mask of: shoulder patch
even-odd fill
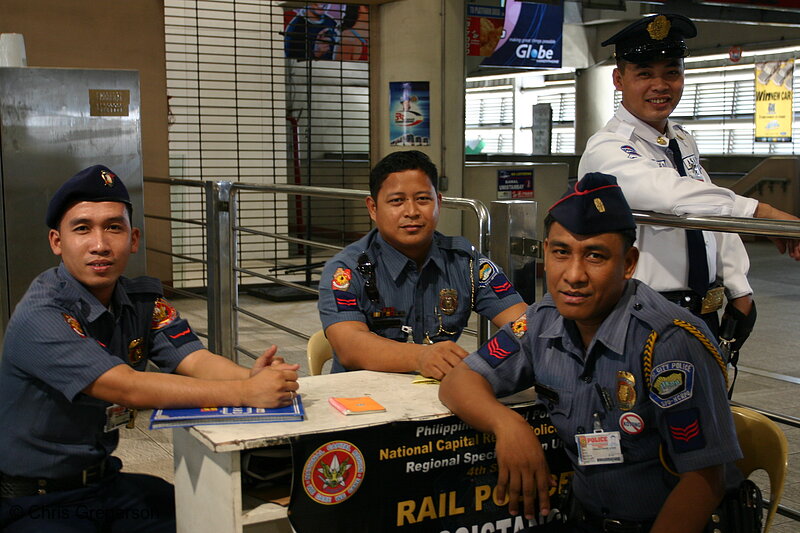
[[[651,375],[651,384],[649,396],[652,401],[661,408],[668,408],[681,403],[692,397],[694,376],[694,364],[682,361],[668,361],[653,368]]]
[[[332,290],[345,291],[349,288],[352,277],[352,273],[350,269],[341,267],[336,269],[332,279],[331,286]]]
[[[478,270],[478,277],[480,286],[485,287],[494,277],[497,273],[498,269],[495,264],[491,261],[484,258],[479,261]]]
[[[516,290],[503,273],[498,272],[490,282],[490,286],[497,296],[501,299],[512,294],[516,294]]]
[[[185,320],[182,320],[173,324],[163,330],[163,332],[167,337],[168,340],[176,349],[194,340],[199,340],[189,325]]]
[[[511,356],[519,352],[520,348],[519,344],[502,329],[497,334],[487,341],[477,352],[492,368],[495,368]]]
[[[665,416],[668,427],[671,442],[676,453],[683,453],[704,448],[706,445],[699,417],[699,410],[696,408],[689,409],[675,412],[671,411],[667,412]]]
[[[62,313],[62,316],[71,329],[81,337],[85,339],[86,335],[77,319],[70,315],[66,313]]]
[[[512,331],[517,338],[522,338],[527,331],[527,324],[526,313],[523,313],[511,326]]]
[[[165,327],[172,323],[177,318],[178,314],[175,308],[169,304],[165,298],[161,297],[161,298],[156,299],[153,310],[152,323],[152,329],[157,330]]]
[[[626,153],[628,158],[630,159],[634,159],[642,156],[639,154],[633,146],[629,145],[623,145],[619,148],[625,153]]]
[[[337,291],[334,294],[338,311],[353,311],[358,309],[356,296],[352,293],[343,290]]]

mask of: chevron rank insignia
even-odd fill
[[[501,330],[481,347],[477,353],[493,368],[495,368],[511,356],[519,352],[520,348],[519,344],[510,336],[505,331]]]

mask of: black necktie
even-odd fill
[[[709,274],[705,244],[701,230],[691,229],[686,229],[688,260],[689,264],[688,281],[689,288],[701,296],[705,296],[709,286]],[[685,169],[681,153],[676,139],[674,138],[669,140],[669,146],[673,155],[673,159],[676,169],[682,177],[687,175]]]

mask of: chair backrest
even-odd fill
[[[323,364],[328,360],[332,358],[332,349],[325,335],[323,330],[319,330],[310,337],[307,344],[307,357],[310,375],[314,376],[322,373]]]
[[[787,470],[788,452],[787,438],[777,424],[765,416],[750,409],[733,405],[731,408],[739,442],[744,457],[736,463],[746,478],[755,470],[763,469],[767,472],[770,482],[770,505],[765,523],[764,532],[768,531],[777,509],[782,493]]]

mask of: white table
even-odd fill
[[[300,389],[307,419],[301,422],[197,426],[173,430],[175,485],[178,533],[221,532],[241,532],[246,525],[265,523],[258,531],[291,532],[285,507],[267,503],[250,510],[243,510],[240,457],[242,451],[287,443],[291,437],[322,433],[329,433],[402,421],[419,421],[448,416],[452,414],[438,399],[438,385],[412,384],[413,375],[359,371],[300,378]],[[341,414],[328,404],[328,398],[332,396],[353,397],[370,395],[386,408],[386,412],[346,416]],[[535,400],[535,394],[530,390],[508,398],[504,402],[518,404]]]

